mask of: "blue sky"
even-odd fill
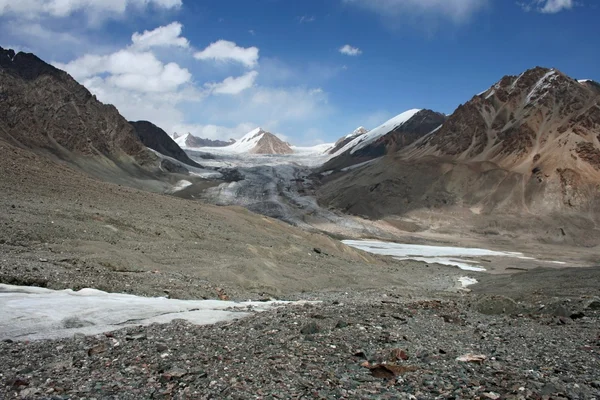
[[[32,0],[22,1],[0,0],[0,45],[31,52],[65,69],[103,101],[115,104],[127,119],[148,119],[170,132],[188,132],[209,138],[237,138],[258,125],[303,146],[332,141],[361,125],[371,128],[410,108],[427,108],[448,113],[507,74],[515,75],[537,65],[557,68],[575,78],[600,80],[600,9],[595,0],[209,0]]]

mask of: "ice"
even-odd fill
[[[0,284],[0,340],[30,340],[69,337],[76,333],[91,335],[124,328],[130,326],[144,326],[153,323],[167,323],[175,319],[184,319],[194,324],[203,325],[242,318],[248,316],[251,310],[260,312],[287,305],[300,303],[278,301],[260,302],[239,302],[212,300],[177,300],[165,298],[150,298],[124,294],[109,293],[93,289],[83,289],[79,291],[65,290],[57,291],[43,288],[15,286]]]
[[[343,240],[344,244],[375,254],[386,255],[392,256],[399,260],[414,260],[429,263],[436,263],[444,265],[455,266],[463,270],[478,271],[485,271],[485,269],[474,261],[463,259],[459,257],[510,257],[517,258],[524,257],[523,253],[517,252],[496,251],[479,248],[472,248],[403,244],[370,240]]]

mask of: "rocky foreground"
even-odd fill
[[[8,399],[274,399],[295,398],[336,399],[344,398],[381,399],[600,399],[600,299],[587,296],[526,305],[519,304],[507,298],[468,294],[440,300],[403,299],[399,296],[381,293],[376,295],[330,295],[324,303],[284,308],[257,314],[243,320],[200,327],[179,320],[170,324],[122,330],[93,337],[77,336],[69,340],[0,343],[1,393]]]

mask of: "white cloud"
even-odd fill
[[[244,48],[236,45],[236,43],[224,40],[220,40],[211,44],[205,49],[194,54],[194,57],[199,60],[212,60],[224,62],[231,61],[240,63],[251,69],[257,65],[259,57],[259,49],[255,47]]]
[[[303,16],[298,17],[299,23],[311,23],[317,20],[315,16],[311,16],[305,15]]]
[[[15,15],[24,18],[37,18],[42,16],[46,16],[58,18],[66,17],[78,12],[82,12],[93,18],[98,18],[101,16],[123,16],[129,8],[143,9],[151,6],[164,9],[174,9],[179,8],[182,4],[182,0],[21,0],[17,1],[13,0],[0,0],[0,15]]]
[[[135,32],[132,36],[132,42],[134,47],[144,50],[154,47],[168,47],[172,46],[185,48],[189,47],[189,42],[186,38],[181,36],[183,25],[178,22],[174,22],[168,25],[159,27],[150,31],[146,30],[142,33]]]
[[[124,49],[108,55],[93,55],[89,54],[66,64],[54,63],[57,67],[65,70],[78,80],[86,79],[105,74],[110,75],[104,80],[119,88],[133,90],[140,92],[167,92],[172,91],[191,80],[191,75],[189,71],[174,63],[163,64],[152,52],[141,52],[131,49]]]
[[[530,11],[534,10],[541,13],[551,14],[560,12],[560,11],[572,9],[575,5],[575,2],[572,0],[534,0],[529,2],[518,2],[517,4],[522,7],[526,11]]]
[[[235,95],[240,93],[252,87],[258,75],[258,71],[251,71],[239,77],[229,77],[219,83],[210,83],[205,85],[212,93],[219,94],[228,94]]]
[[[446,18],[456,22],[462,22],[467,19],[486,5],[489,0],[341,0],[345,3],[358,6],[377,13],[386,17],[411,16],[432,16]]]
[[[362,50],[356,47],[354,47],[348,44],[345,45],[338,49],[338,51],[342,54],[350,56],[357,56],[361,54],[362,54]]]

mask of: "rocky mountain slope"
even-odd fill
[[[452,206],[466,208],[475,214],[506,213],[535,215],[574,214],[595,222],[600,214],[600,89],[595,83],[575,81],[557,70],[535,67],[518,76],[506,76],[489,89],[458,108],[439,129],[427,135],[394,155],[330,180],[318,191],[322,202],[351,212],[374,217],[405,214],[413,209],[442,209]]]
[[[185,164],[199,168],[203,167],[192,160],[188,156],[179,146],[164,130],[148,121],[130,121],[130,124],[133,126],[138,137],[145,146],[154,150],[162,154],[173,158]]]
[[[329,151],[336,156],[328,161],[321,169],[322,171],[337,170],[378,158],[386,154],[392,154],[404,148],[442,125],[446,119],[446,115],[430,110],[410,110],[388,121],[370,132],[366,131],[356,136],[349,135],[347,140],[341,139],[338,143],[346,143],[342,146],[336,146],[337,150]]]
[[[0,137],[13,143],[32,148],[44,148],[56,154],[63,154],[69,152],[79,155],[93,155],[120,158],[132,157],[141,162],[148,161],[151,153],[146,149],[138,138],[133,128],[118,112],[114,106],[102,104],[86,89],[63,71],[57,69],[41,60],[34,55],[0,48],[0,115],[3,122],[0,132]]]
[[[84,87],[78,83],[68,74],[46,63],[34,55],[0,48],[0,120],[4,122],[0,127],[0,139],[17,146],[41,153],[104,180],[154,191],[163,191],[169,189],[171,177],[160,171],[160,159],[140,141],[133,126],[121,116],[115,106],[102,104]]]
[[[236,142],[232,138],[230,141],[214,140],[209,139],[199,138],[189,133],[180,136],[175,133],[173,138],[178,145],[183,148],[189,148],[212,147],[223,147],[228,146]]]
[[[369,130],[361,126],[356,129],[351,133],[337,140],[332,148],[327,153],[334,155],[348,144],[358,137],[365,134],[369,132]]]

